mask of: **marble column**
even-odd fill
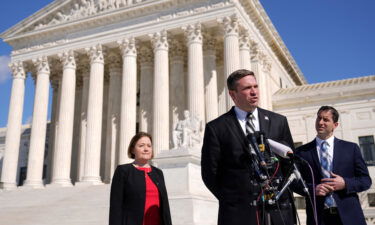
[[[215,38],[211,35],[207,34],[204,37],[204,76],[205,98],[205,103],[206,121],[208,122],[218,117],[218,83],[217,79],[216,56],[216,52],[215,48],[216,44]]]
[[[85,147],[85,155],[84,172],[82,182],[95,185],[97,184],[101,184],[100,171],[101,136],[102,128],[102,112],[103,98],[104,76],[104,60],[102,46],[99,44],[87,49],[86,50],[90,58],[90,77],[88,98],[87,117],[87,125]]]
[[[225,17],[221,20],[224,30],[224,73],[227,78],[231,73],[240,68],[239,55],[239,42],[238,38],[239,34],[239,24],[238,19],[236,15],[229,17]],[[227,110],[229,110],[234,104],[228,92],[226,87],[226,98]]]
[[[170,52],[169,50],[170,58],[170,86],[169,84],[170,94],[169,103],[170,109],[169,114],[170,112],[170,138],[172,133],[175,128],[178,121],[184,119],[183,111],[187,109],[186,104],[185,77],[184,64],[184,60],[186,52],[185,51],[185,46],[181,45],[181,41],[178,37],[174,37],[170,43]]]
[[[9,109],[7,130],[5,144],[5,149],[2,168],[1,177],[0,188],[7,189],[14,189],[17,185],[16,180],[17,174],[18,160],[20,144],[21,133],[22,119],[23,107],[25,88],[25,80],[26,76],[23,63],[19,61],[10,64],[10,68],[12,69],[13,81]]]
[[[117,165],[118,153],[119,146],[120,122],[121,88],[122,73],[121,62],[121,56],[111,51],[108,56],[109,66],[109,91],[108,102],[107,123],[106,142],[105,165],[105,170],[104,183],[110,183],[115,169]]]
[[[153,74],[154,76],[153,68],[153,56],[150,50],[152,46],[148,46],[143,42],[141,48],[140,46],[138,57],[140,65],[140,90],[139,113],[139,130],[148,133],[152,134],[152,114],[153,104],[152,100],[153,90]]]
[[[74,112],[73,133],[72,154],[71,160],[72,158],[70,173],[70,175],[72,183],[74,183],[78,181],[78,175],[77,170],[78,172],[79,156],[80,152],[79,151],[81,121],[82,99],[82,76],[80,72],[77,67],[76,74],[76,86],[75,99]]]
[[[266,75],[263,65],[266,56],[262,51],[257,48],[259,47],[253,47],[251,53],[251,64],[252,70],[254,73],[256,77],[259,89],[259,98],[260,98],[259,102],[259,106],[263,108],[268,109],[267,98],[268,95],[267,92],[270,87],[268,85],[266,81],[267,78]]]
[[[271,76],[271,71],[272,65],[267,56],[265,54],[263,59],[262,66],[262,86],[263,86],[262,90],[259,91],[262,92],[263,98],[263,102],[264,108],[272,111],[272,94],[273,88]]]
[[[217,81],[218,101],[218,115],[221,115],[227,112],[226,100],[228,99],[226,98],[227,92],[227,86],[226,82],[227,78],[225,74],[224,73],[223,51],[223,47],[222,43],[218,43],[216,46],[216,52],[218,53],[216,58],[216,62],[217,70],[216,68],[217,74]]]
[[[203,49],[202,47],[203,39],[201,31],[201,24],[198,23],[193,25],[189,25],[184,29],[187,40],[188,58],[188,62],[187,88],[188,94],[187,107],[191,115],[196,116],[205,125],[205,104],[203,96],[204,96],[204,82],[203,59]]]
[[[167,32],[164,30],[151,35],[154,52],[154,85],[153,92],[154,90],[153,99],[154,104],[153,107],[153,142],[155,156],[160,151],[169,149],[169,66],[168,49],[169,47],[167,37]]]
[[[239,39],[239,46],[240,64],[240,68],[243,69],[251,70],[251,63],[250,58],[251,60],[250,53],[250,38],[249,34],[247,30],[243,30],[240,34]]]
[[[48,146],[49,144],[49,149],[47,159],[49,163],[47,169],[47,183],[50,183],[52,178],[53,162],[54,149],[56,136],[57,132],[56,133],[57,119],[57,111],[59,103],[59,79],[58,75],[51,75],[51,84],[53,91],[51,115],[50,132],[49,141]]]
[[[48,103],[49,93],[49,89],[50,79],[49,81],[50,71],[49,64],[47,59],[48,58],[44,56],[33,60],[33,62],[37,69],[36,85],[34,103],[33,117],[32,122],[30,144],[28,159],[27,173],[27,177],[24,186],[29,187],[35,188],[39,188],[43,187],[43,183],[42,178],[44,161],[45,145],[46,136],[47,120]]]
[[[52,180],[51,184],[59,186],[70,186],[72,185],[70,177],[71,162],[72,148],[73,133],[74,111],[75,98],[76,78],[76,64],[73,51],[68,51],[62,53],[58,55],[60,59],[63,66],[63,71],[61,87],[61,95],[59,113],[59,126],[57,134],[58,135],[57,140],[56,148],[54,152]]]
[[[124,38],[119,44],[121,51],[123,59],[122,83],[121,106],[120,136],[119,164],[123,164],[131,161],[133,159],[129,159],[127,153],[128,146],[132,137],[135,135],[136,129],[136,121],[137,81],[137,66],[136,62],[137,58],[137,53],[136,46],[134,38]]]
[[[82,97],[81,101],[82,103],[81,107],[80,120],[80,131],[79,146],[78,155],[77,176],[77,180],[81,182],[84,174],[85,155],[87,126],[87,116],[88,100],[89,90],[90,72],[88,66],[84,66],[82,69]],[[84,64],[85,65],[89,64],[89,63],[88,59]]]

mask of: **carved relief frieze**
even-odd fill
[[[78,0],[67,8],[68,9],[63,9],[57,12],[52,18],[50,17],[46,20],[35,25],[33,30],[37,30],[46,27],[63,23],[70,21],[72,21],[106,12],[112,10],[114,10],[147,1],[150,0]]]

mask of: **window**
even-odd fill
[[[372,166],[374,166],[375,164],[375,153],[374,136],[372,135],[370,136],[365,136],[359,137],[359,142],[362,154],[365,161],[367,165]]]

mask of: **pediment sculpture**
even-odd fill
[[[56,14],[49,22],[37,24],[34,29],[36,30],[50,25],[54,25],[69,21],[75,20],[89,16],[106,11],[116,9],[137,3],[143,2],[148,0],[79,0],[77,3],[73,4],[72,8],[66,12],[60,11],[56,13]]]
[[[172,132],[173,140],[173,149],[181,148],[182,147],[189,148],[198,146],[201,142],[202,138],[201,134],[202,132],[202,121],[198,118],[195,116],[190,114],[189,110],[185,110],[184,113],[184,119],[178,121],[174,127]]]

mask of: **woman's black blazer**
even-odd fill
[[[126,164],[120,165],[116,168],[112,181],[110,197],[109,225],[142,225],[144,215],[146,186],[144,172],[137,169],[131,164]],[[171,219],[168,198],[167,192],[162,171],[157,168],[152,166],[152,171],[148,175],[157,187],[159,192],[161,225],[172,225]]]

